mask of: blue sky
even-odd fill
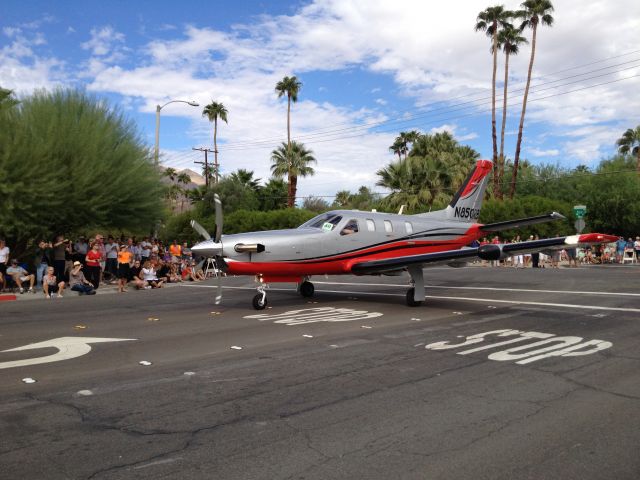
[[[135,121],[144,140],[150,147],[154,144],[155,106],[174,99],[195,100],[203,106],[212,100],[221,101],[229,109],[229,123],[219,126],[218,139],[223,173],[246,167],[265,179],[269,174],[269,154],[286,136],[286,104],[274,94],[275,83],[286,75],[296,75],[304,84],[292,113],[292,134],[313,150],[318,162],[315,177],[300,180],[300,195],[333,195],[337,190],[376,185],[376,171],[394,159],[388,147],[400,130],[417,129],[423,132],[451,131],[459,141],[478,150],[484,158],[491,158],[490,99],[491,62],[488,39],[472,30],[477,13],[487,5],[471,0],[447,4],[419,1],[332,0],[296,2],[223,1],[86,2],[20,2],[7,0],[0,23],[0,85],[25,96],[36,88],[78,86],[98,97],[108,99]],[[617,1],[615,10],[605,1],[556,0],[553,29],[540,29],[532,90],[526,120],[523,156],[533,162],[552,162],[566,166],[591,165],[614,152],[614,143],[625,129],[638,124],[640,59],[637,33],[640,29],[640,3],[629,0]],[[175,167],[196,169],[193,161],[202,158],[191,147],[213,146],[211,127],[198,109],[177,103],[162,109],[160,143],[162,163]],[[511,61],[509,107],[505,139],[507,157],[513,155],[521,97],[530,50],[527,46]],[[500,57],[498,76],[502,87],[503,61]],[[508,8],[517,8],[518,2],[504,2]]]

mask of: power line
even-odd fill
[[[640,74],[600,83],[558,93],[541,97],[529,99],[528,103],[539,101],[593,88],[636,78],[640,75]],[[313,144],[322,143],[340,140],[362,137],[371,134],[368,132],[349,135],[337,135],[331,138],[315,140],[310,140],[306,143]],[[429,121],[440,123],[444,121],[457,119],[489,113],[491,110],[477,110],[470,113],[435,119]],[[232,151],[250,150],[265,147],[261,146],[251,146],[224,149]],[[384,133],[397,130],[395,127],[378,130],[372,133]],[[517,101],[513,101],[507,106],[516,106],[520,104],[520,97],[516,97]],[[569,84],[578,83],[576,82],[570,82]],[[596,78],[604,75],[592,77]],[[462,110],[468,109],[468,106]],[[553,87],[558,88],[559,86]]]
[[[415,113],[407,118],[372,122],[341,129],[336,129],[335,125],[328,129],[323,129],[306,134],[298,135],[297,138],[304,140],[316,137],[360,129],[369,129],[377,126],[394,123],[406,123],[415,119],[430,115],[439,110],[447,110],[462,105],[471,104],[490,99],[490,96],[486,96],[451,105],[450,102],[457,99],[464,98],[474,95],[478,95],[477,91],[469,94],[464,95],[450,99],[436,102],[432,105],[442,104],[446,103],[448,105],[442,107],[436,108],[423,113]],[[532,85],[530,90],[538,89],[540,91],[539,87],[556,83],[573,78],[582,77],[589,74],[633,63],[640,62],[640,57],[632,60],[608,66],[569,76]],[[274,141],[278,141],[280,137],[273,137],[260,140],[256,140],[244,142],[234,142],[225,144],[225,150],[228,150],[250,146],[257,146],[261,144],[271,145]],[[560,72],[572,70],[627,55],[623,54],[618,56],[572,68],[561,70]],[[627,68],[610,72],[608,74],[618,73],[636,67],[640,65],[634,65]],[[523,92],[524,88],[512,89],[510,93]],[[598,76],[581,79],[584,81],[598,77]],[[404,113],[415,112],[415,109],[404,111]],[[497,100],[502,97],[499,93]],[[547,78],[548,76],[539,78]],[[569,84],[577,82],[569,82]]]

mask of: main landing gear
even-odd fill
[[[408,306],[413,307],[419,306],[423,303],[425,296],[423,273],[422,266],[409,266],[408,270],[411,276],[411,281],[412,287],[407,291],[406,298],[406,302]]]
[[[307,298],[311,298],[314,294],[314,287],[313,283],[312,283],[307,280],[306,280],[299,284],[298,289],[298,290],[302,297]]]

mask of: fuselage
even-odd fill
[[[192,248],[195,253],[207,256],[222,255],[228,266],[228,273],[239,275],[257,275],[269,281],[295,281],[303,277],[321,274],[343,274],[350,273],[352,265],[358,262],[457,249],[469,244],[482,235],[477,224],[448,220],[439,214],[403,215],[352,210],[335,210],[315,217],[296,229],[277,230],[223,235],[219,244],[211,240],[202,242]]]

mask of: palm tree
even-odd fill
[[[186,186],[191,183],[191,178],[186,172],[182,172],[177,175],[176,181],[180,189],[180,194],[181,206],[180,211],[182,212],[184,209],[184,204],[188,190],[187,190]]]
[[[298,142],[293,141],[288,145],[283,142],[280,147],[272,151],[271,158],[272,162],[271,171],[274,176],[279,177],[289,176],[288,208],[294,206],[297,189],[297,176],[306,177],[315,173],[313,168],[308,164],[316,163],[312,150],[307,150],[303,144]]]
[[[166,168],[162,174],[164,176],[169,178],[171,182],[174,182],[176,180],[177,172],[174,168],[169,167],[167,168]]]
[[[202,115],[207,117],[209,121],[214,123],[214,155],[215,163],[214,161],[215,169],[215,183],[218,184],[218,160],[217,137],[217,122],[218,118],[228,124],[227,117],[228,112],[222,103],[212,101],[210,104],[206,105],[203,110]]]
[[[497,176],[498,176],[497,182],[500,187],[496,193],[494,190],[494,196],[498,191],[501,198],[502,186],[502,182],[504,174],[504,141],[506,121],[508,84],[509,62],[510,56],[518,54],[520,45],[528,43],[527,39],[520,34],[520,30],[509,24],[502,28],[498,35],[498,43],[505,54],[505,68],[503,92],[503,105],[501,131],[500,148],[499,155]]]
[[[532,28],[531,53],[523,101],[514,160],[514,165],[510,191],[510,198],[513,198],[515,192],[523,129],[527,101],[535,55],[537,29],[539,24],[550,26],[553,24],[554,19],[551,14],[554,8],[550,0],[525,0],[521,5],[524,9],[515,13],[516,15],[524,19],[520,27],[521,31],[527,28]]]
[[[509,22],[513,15],[513,12],[506,10],[503,5],[497,5],[487,8],[477,15],[475,28],[476,31],[484,31],[492,40],[491,52],[493,56],[492,91],[492,137],[493,147],[494,191],[497,191],[498,171],[497,165],[498,153],[497,147],[496,116],[495,108],[496,100],[496,75],[497,69],[498,31],[499,27],[503,27]]]
[[[287,148],[291,149],[290,120],[291,102],[297,102],[298,94],[303,84],[294,76],[290,77],[286,76],[276,84],[275,90],[279,99],[286,94],[287,98]],[[292,202],[295,202],[295,187],[293,179],[293,172],[289,171],[288,174],[288,201],[289,207],[293,206]]]
[[[629,128],[616,142],[619,152],[626,155],[630,153],[636,156],[637,160],[637,171],[640,175],[640,124],[634,129]]]
[[[247,187],[257,192],[260,187],[259,183],[261,179],[259,178],[257,179],[253,178],[254,172],[243,169],[239,169],[235,172],[231,173],[230,177],[232,181],[238,182],[242,185]]]
[[[294,76],[290,77],[286,76],[276,84],[275,90],[278,94],[278,98],[280,98],[286,94],[288,103],[287,108],[287,146],[291,146],[290,125],[290,116],[291,102],[297,102],[298,94],[303,84]]]
[[[398,159],[402,161],[402,154],[406,155],[407,151],[406,149],[406,145],[402,140],[400,137],[396,137],[393,144],[389,147],[389,151],[390,149],[394,154],[398,155]]]

